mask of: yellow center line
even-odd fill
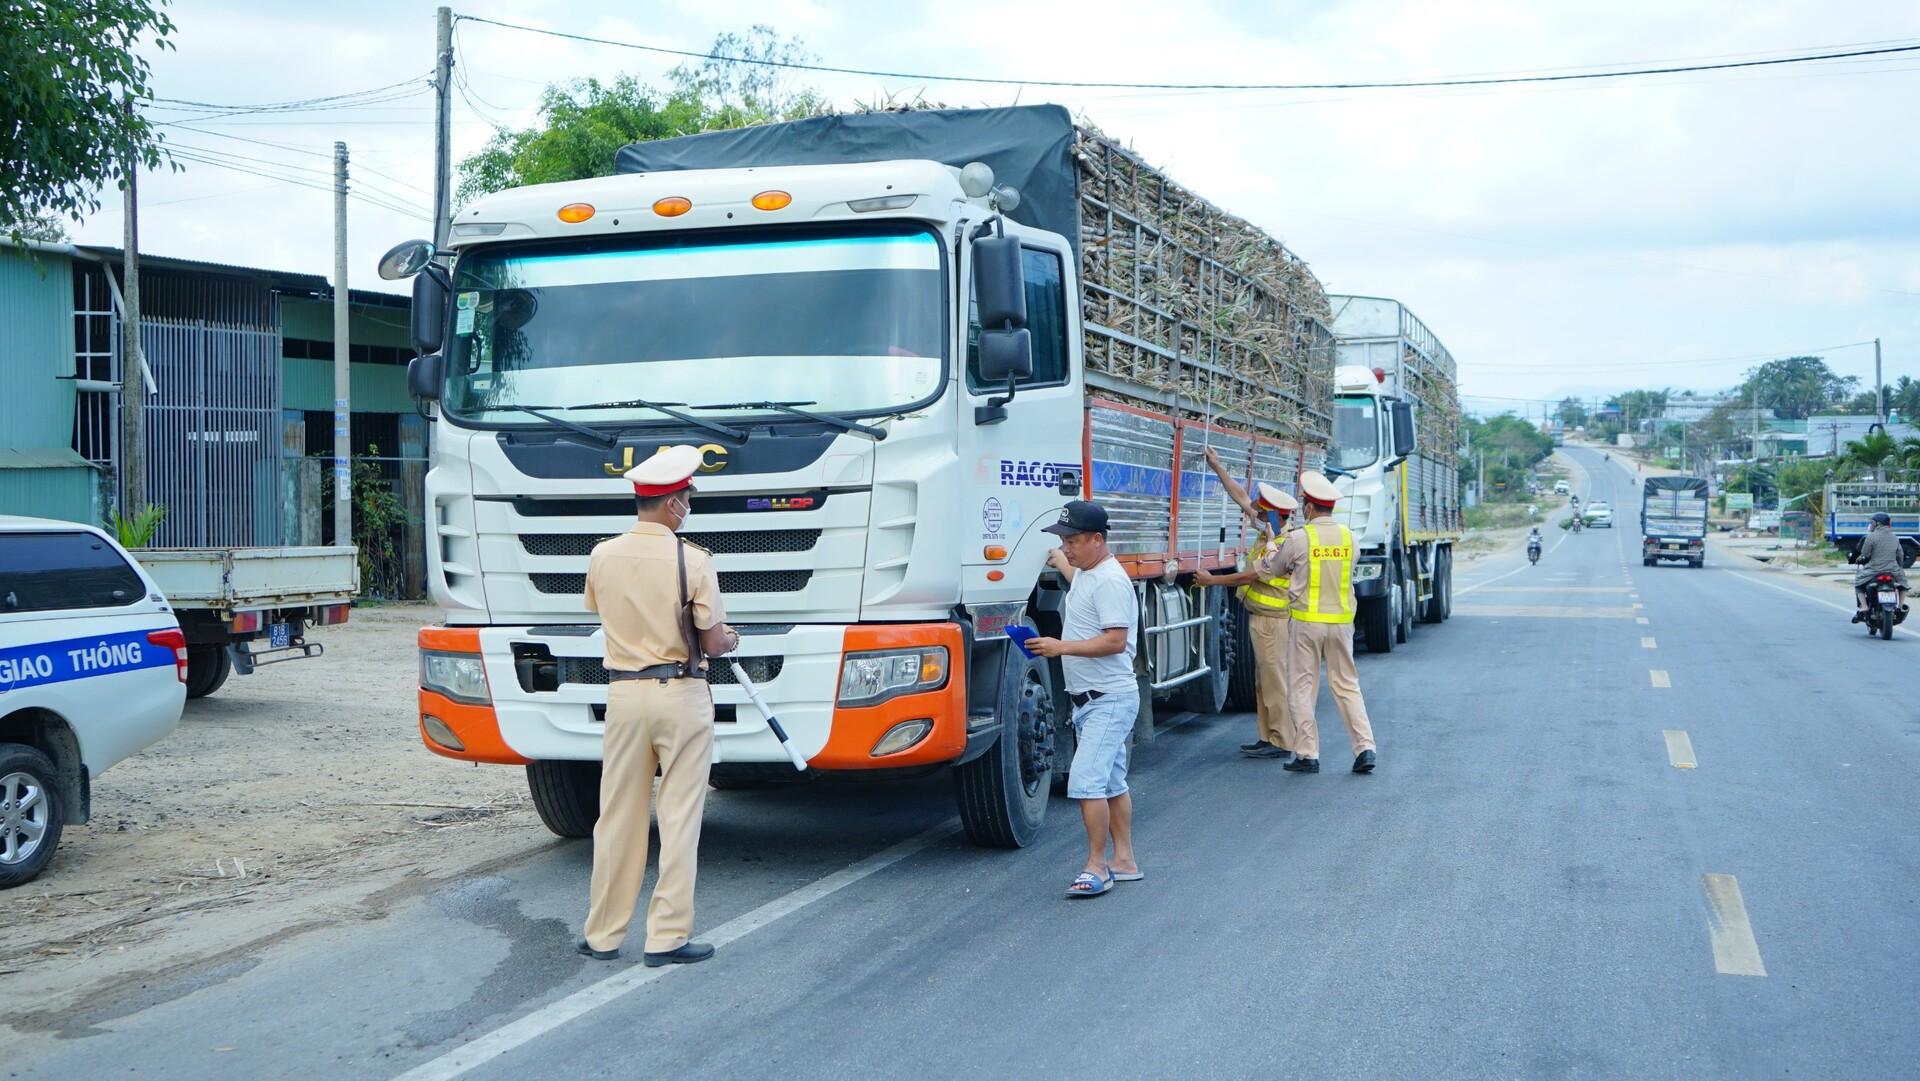
[[[1671,765],[1679,769],[1694,769],[1697,765],[1694,752],[1688,735],[1685,731],[1667,730],[1663,733]]]
[[[1736,878],[1732,875],[1711,873],[1701,876],[1709,908],[1709,930],[1716,971],[1721,974],[1765,977],[1766,973]]]
[[[1650,650],[1657,648],[1656,638],[1652,637],[1647,637],[1643,636],[1640,640],[1642,648]]]
[[[1671,683],[1668,673],[1664,670],[1659,670],[1650,670],[1651,685],[1656,688],[1671,688]]]

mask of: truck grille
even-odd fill
[[[717,576],[721,594],[758,593],[791,593],[805,589],[811,578],[812,570],[800,570],[719,572]],[[528,577],[536,591],[546,594],[584,594],[586,574],[550,573],[532,573]]]
[[[722,532],[689,532],[681,535],[688,541],[718,555],[755,554],[784,554],[811,551],[821,536],[820,529],[792,529],[788,530],[753,530]],[[585,556],[609,535],[564,533],[520,534],[521,545],[528,554],[538,556]]]
[[[560,682],[566,684],[605,685],[609,683],[608,673],[601,659],[588,657],[565,657],[557,659]],[[784,664],[784,658],[780,656],[756,656],[737,658],[756,685],[767,683],[779,676]],[[709,658],[708,663],[707,682],[711,685],[734,685],[737,681],[727,658]]]

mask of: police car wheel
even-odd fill
[[[54,764],[40,750],[21,744],[0,744],[0,890],[19,886],[36,878],[51,860],[61,835],[64,817]]]

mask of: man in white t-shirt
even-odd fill
[[[1070,898],[1087,898],[1107,892],[1115,882],[1143,879],[1132,845],[1132,806],[1127,779],[1128,748],[1140,704],[1134,665],[1138,611],[1133,583],[1107,549],[1108,514],[1092,502],[1072,501],[1045,531],[1062,537],[1061,547],[1049,553],[1049,563],[1070,581],[1060,638],[1035,637],[1027,645],[1034,654],[1060,658],[1066,688],[1073,702],[1077,744],[1069,775],[1068,796],[1079,800],[1090,846],[1085,867],[1066,891]]]

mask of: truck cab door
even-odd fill
[[[1006,223],[1006,235],[1019,238],[1033,363],[1031,375],[1015,381],[1004,421],[978,423],[975,410],[1008,395],[1007,384],[987,385],[980,377],[977,348],[980,332],[974,300],[971,244],[962,257],[959,396],[959,450],[963,473],[974,480],[960,515],[963,565],[1006,564],[1000,589],[1022,599],[1038,576],[1052,538],[1039,528],[1054,521],[1067,500],[1084,497],[1085,485],[1082,435],[1084,428],[1079,291],[1074,256],[1063,237]],[[988,559],[987,549],[1005,547],[1006,559]],[[967,582],[979,584],[972,572]]]

